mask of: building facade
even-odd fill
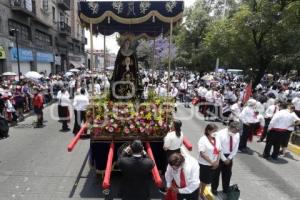
[[[107,51],[105,56],[104,55],[104,50],[94,50],[94,54],[93,52],[95,65],[94,71],[100,71],[100,72],[104,70],[104,66],[105,66],[106,69],[112,69],[115,64],[116,56],[116,54],[112,53],[111,53],[108,51]],[[86,51],[87,53],[88,66],[90,70],[91,68],[90,64],[91,56],[91,52],[89,49]],[[104,61],[105,61],[106,64],[104,65]]]
[[[15,35],[11,33],[12,28],[18,31],[18,35],[20,71],[23,74],[29,71],[45,72],[46,74],[66,71],[70,68],[75,67],[84,66],[85,60],[84,46],[86,43],[86,39],[84,36],[84,32],[77,15],[77,1],[67,0],[0,0],[0,74],[6,71],[12,71],[18,73],[16,39]]]

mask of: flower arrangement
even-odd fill
[[[113,102],[107,98],[95,99],[94,101],[94,105],[89,107],[87,114],[87,117],[91,123],[91,131],[92,137],[103,136],[112,136],[116,137],[121,136],[123,137],[130,136],[164,137],[168,133],[171,128],[173,120],[172,112],[174,107],[174,102],[169,99],[153,96],[146,101],[142,103],[128,102]],[[95,114],[93,118],[93,108]]]

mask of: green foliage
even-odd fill
[[[220,66],[226,66],[232,68],[241,68],[247,70],[251,68],[257,73],[253,74],[254,85],[258,83],[265,72],[269,70],[274,71],[280,71],[284,72],[290,69],[294,69],[299,65],[300,39],[300,0],[278,0],[274,1],[264,0],[245,0],[238,3],[229,0],[224,13],[224,6],[220,1],[206,0],[198,0],[194,6],[186,11],[186,18],[185,22],[176,36],[176,44],[178,47],[180,62],[185,61],[187,66],[193,69],[204,70],[210,70],[214,68],[216,58],[220,58]]]

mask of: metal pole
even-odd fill
[[[104,74],[106,71],[106,37],[104,34],[104,66],[103,64],[104,70]]]
[[[93,45],[93,26],[91,25],[93,25],[90,21],[90,41],[91,57],[91,69],[92,75],[91,73],[92,81],[92,103],[93,117],[93,121],[95,117],[95,113],[94,98],[94,76],[93,78],[94,72],[94,66],[93,53],[94,55],[93,50],[94,52]]]
[[[171,19],[170,25],[170,29],[169,44],[169,57],[168,72],[168,76],[167,91],[167,97],[169,97],[170,81],[170,77],[171,61],[171,48],[173,29],[173,19]]]
[[[18,76],[20,82],[20,67],[19,52],[18,37],[18,30],[16,29],[15,33],[16,37],[16,41],[17,53],[17,57],[18,71]]]
[[[154,77],[155,63],[155,54],[156,42],[156,38],[154,38],[153,45],[153,54],[152,69],[152,84],[154,87]]]

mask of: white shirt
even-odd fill
[[[57,94],[58,104],[61,106],[66,107],[70,105],[70,96],[68,92],[69,91],[65,91],[63,94],[60,90]]]
[[[171,187],[172,182],[173,178],[176,183],[178,187],[179,185],[180,187],[180,173],[182,168],[185,176],[185,181],[187,186],[183,188],[179,188],[178,191],[181,194],[190,194],[199,188],[200,181],[199,178],[199,164],[198,164],[196,159],[188,155],[186,156],[185,157],[185,161],[182,167],[176,170],[174,170],[169,164],[167,167],[165,174],[166,184],[168,188]]]
[[[270,105],[267,109],[265,113],[265,118],[269,119],[272,118],[275,114],[275,113],[279,111],[279,109],[277,105]]]
[[[173,87],[171,91],[171,96],[174,98],[176,98],[178,93],[178,89],[175,87]]]
[[[295,97],[292,101],[293,105],[295,106],[295,110],[299,111],[300,109],[300,98],[299,97]]]
[[[265,125],[265,120],[263,116],[264,115],[259,114],[258,113],[257,118],[261,127],[264,127]]]
[[[205,94],[209,91],[204,87],[203,86],[202,90],[199,91],[199,96],[203,98],[207,95]]]
[[[258,121],[257,117],[256,116],[253,108],[248,106],[246,106],[242,111],[239,117],[243,124],[250,123],[257,123]]]
[[[295,122],[300,120],[297,116],[289,111],[290,110],[285,109],[277,112],[273,117],[269,125],[268,130],[275,129],[280,129],[293,131],[294,129],[294,124]]]
[[[177,132],[173,131],[171,132],[170,132],[165,136],[164,141],[164,148],[168,149],[169,150],[173,150],[180,149],[181,145],[182,147],[183,141],[183,136],[182,132],[179,138],[178,136],[177,138],[176,133]]]
[[[84,111],[86,110],[88,105],[89,105],[89,100],[87,96],[85,95],[76,95],[74,98],[74,100],[73,105],[75,110],[80,111]]]
[[[213,90],[210,90],[206,93],[205,98],[207,102],[209,102],[213,103],[215,100],[214,92],[215,93]]]
[[[231,114],[230,118],[235,121],[239,121],[239,116],[242,110],[242,109],[239,105],[239,103],[237,103],[233,104],[230,108],[231,112]]]
[[[227,158],[223,155],[225,154],[229,154],[228,158],[229,159],[232,160],[236,155],[238,150],[240,139],[240,133],[232,134],[232,150],[230,153],[230,137],[228,128],[224,128],[216,133],[216,139],[217,137],[220,142],[221,146],[221,158],[223,161],[227,160]]]
[[[188,86],[187,82],[183,82],[185,81],[181,82],[179,87],[181,88],[179,89],[186,90]]]
[[[102,94],[101,93],[101,87],[99,83],[96,83],[94,86],[95,90],[95,94],[98,95]]]
[[[198,162],[203,165],[206,165],[211,166],[211,164],[206,161],[201,155],[200,152],[202,152],[206,154],[210,159],[213,162],[217,161],[219,154],[217,155],[214,154],[214,147],[208,139],[206,135],[202,136],[198,142],[198,151],[199,155]],[[220,142],[217,137],[215,140],[216,142],[216,147],[220,152],[221,148]]]

